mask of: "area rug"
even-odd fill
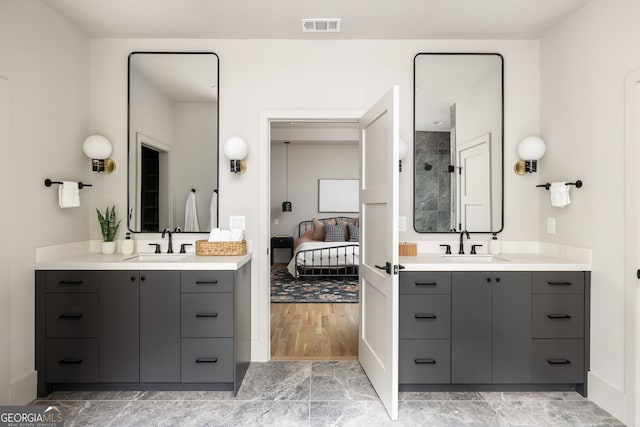
[[[273,266],[271,272],[271,303],[359,303],[359,291],[358,278],[349,277],[332,279],[324,278],[301,278],[296,281],[286,269],[286,265],[280,266]]]

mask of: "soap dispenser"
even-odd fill
[[[122,243],[121,252],[126,255],[132,254],[134,251],[134,242],[131,238],[131,233],[127,231],[125,239]]]
[[[488,249],[490,254],[495,255],[499,255],[501,250],[501,246],[500,242],[497,238],[497,234],[493,232],[493,235],[489,243],[489,247]]]

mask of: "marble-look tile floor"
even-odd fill
[[[399,420],[391,421],[357,361],[314,362],[308,361],[272,361],[265,363],[252,363],[237,396],[227,392],[56,392],[32,403],[42,405],[56,405],[62,410],[67,426],[323,426],[487,426],[624,426],[619,421],[589,400],[573,392],[498,392],[430,393],[400,392]]]

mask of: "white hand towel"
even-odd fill
[[[243,230],[238,228],[232,228],[230,231],[230,241],[235,242],[239,242],[243,240]]]
[[[190,191],[186,201],[185,212],[185,225],[184,232],[199,232],[199,224],[197,214],[196,199],[196,195],[194,191]]]
[[[569,192],[569,186],[566,185],[566,182],[553,182],[550,187],[550,193],[551,205],[557,207],[564,207],[571,203]]]
[[[221,231],[219,228],[215,228],[211,230],[208,241],[211,242],[216,242],[221,241],[220,238]]]
[[[222,229],[220,235],[220,237],[221,241],[226,242],[232,241],[231,240],[231,235],[230,231],[226,229]]]
[[[209,222],[207,226],[207,230],[211,230],[217,227],[217,205],[218,193],[215,191],[213,191],[211,198],[209,210]]]
[[[59,187],[59,204],[60,208],[80,207],[79,187],[77,182],[68,181],[64,181]]]

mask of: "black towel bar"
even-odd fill
[[[46,180],[45,178],[44,185],[47,187],[51,187],[52,184],[63,184],[63,182],[61,181],[52,181],[51,179],[47,178]],[[92,185],[91,184],[87,184],[80,182],[78,182],[78,188],[81,189],[85,187],[92,187]]]
[[[583,186],[583,182],[580,180],[576,180],[576,182],[568,182],[564,184],[568,186],[571,185],[572,185],[576,187],[576,188],[580,188]],[[547,184],[536,185],[536,187],[545,188],[545,190],[549,190],[551,185],[550,183],[545,183]]]

